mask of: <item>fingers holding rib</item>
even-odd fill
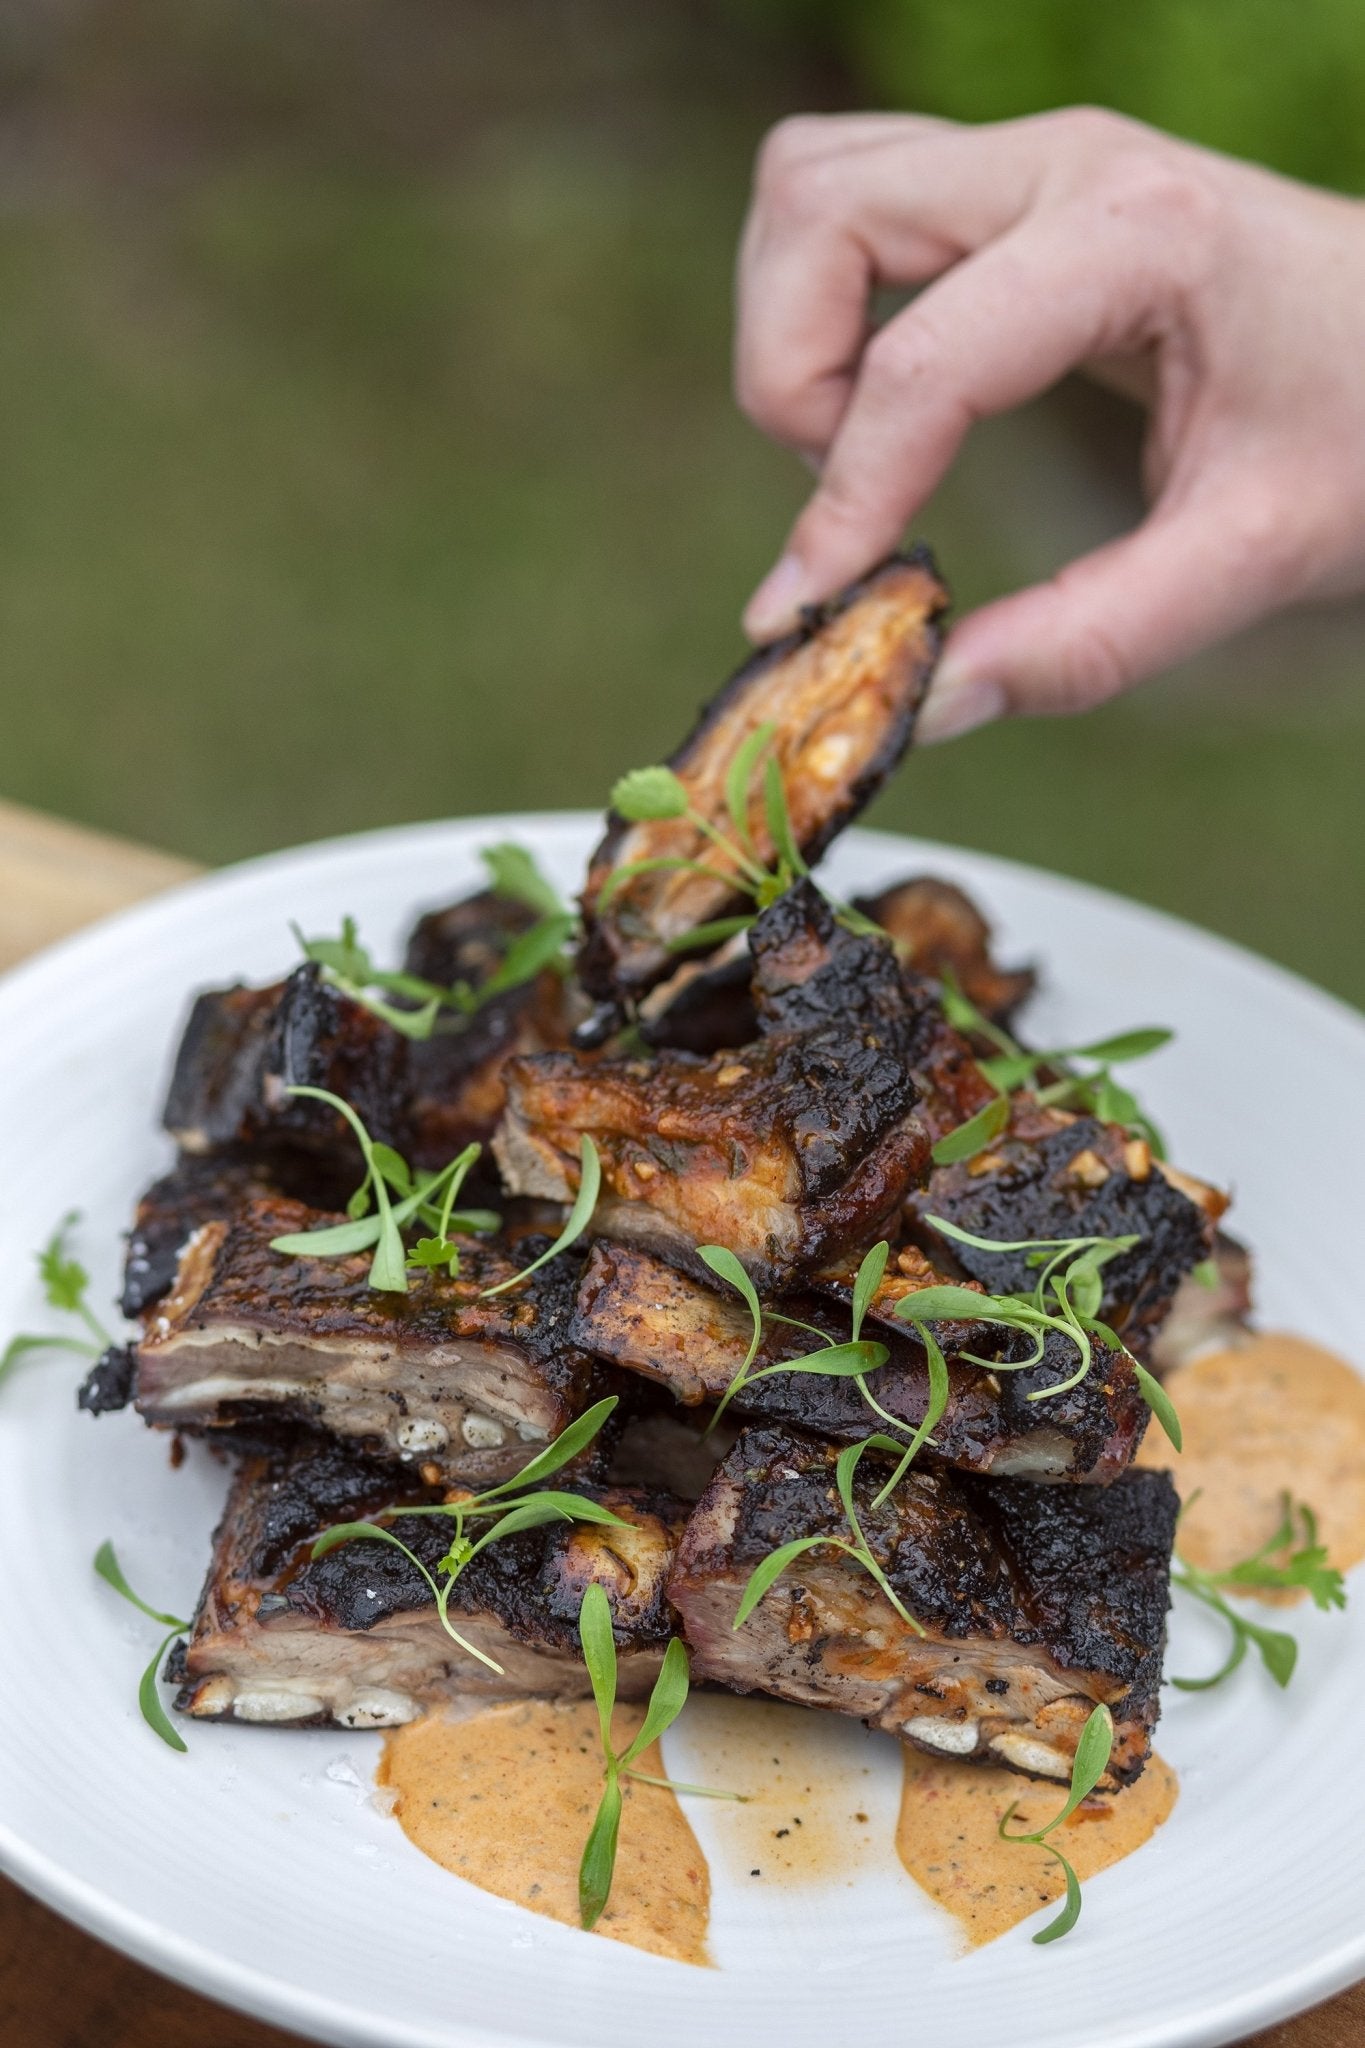
[[[735,356],[736,391],[742,408],[770,435],[805,453],[823,453],[838,426],[868,334],[868,304],[873,287],[923,284],[1019,217],[1038,179],[1020,123],[975,131],[917,116],[801,117],[776,129],[761,154],[753,202],[740,248]]]
[[[1018,592],[969,614],[952,632],[918,727],[918,740],[932,744],[1004,714],[1067,713],[1090,708],[1245,625],[1299,593],[1290,506],[1276,506],[1255,479],[1228,479],[1189,496],[1177,507],[1160,507],[1134,532],[1071,563],[1050,581]]]
[[[1038,395],[1080,360],[1127,346],[1147,329],[1154,286],[1150,266],[1120,227],[1096,237],[1080,201],[1037,215],[951,269],[866,344],[816,491],[793,528],[782,562],[751,599],[744,623],[760,639],[787,629],[802,606],[828,597],[897,544],[906,524],[942,478],[971,423]]]

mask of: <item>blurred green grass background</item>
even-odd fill
[[[729,395],[730,270],[754,146],[783,111],[882,102],[984,118],[1088,95],[1352,189],[1365,181],[1365,9],[1314,0],[1294,20],[1258,0],[1155,0],[1140,18],[1075,0],[500,0],[345,0],[327,8],[189,0],[51,0],[0,19],[0,635],[6,670],[0,793],[211,861],[386,822],[505,807],[597,804],[617,771],[661,754],[741,654],[737,612],[802,498],[802,473],[737,416]],[[1365,612],[1346,608],[1282,621],[1084,719],[1013,724],[916,757],[877,806],[873,821],[1003,853],[1100,881],[1229,933],[1364,1002]],[[918,521],[964,605],[1040,573],[1133,520],[1138,422],[1118,402],[1070,385],[1031,409],[980,429],[950,482]]]

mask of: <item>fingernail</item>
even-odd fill
[[[916,745],[932,745],[964,734],[1003,715],[1007,708],[1006,693],[1000,685],[983,679],[968,678],[958,681],[940,671],[934,680],[928,697],[919,715],[915,731]]]
[[[744,613],[744,626],[749,635],[758,640],[772,639],[796,624],[800,605],[809,595],[809,584],[803,564],[797,556],[789,553],[783,555],[754,592]]]

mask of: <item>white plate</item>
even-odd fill
[[[214,1997],[328,2042],[388,2048],[697,2048],[839,2048],[856,2041],[951,2038],[955,2048],[1161,2048],[1231,2040],[1365,1975],[1365,1784],[1356,1755],[1365,1677],[1365,1599],[1341,1618],[1295,1610],[1301,1666],[1287,1695],[1251,1668],[1211,1696],[1167,1694],[1158,1741],[1182,1778],[1175,1817],[1139,1855],[1088,1883],[1081,1927],[1062,1944],[1038,1950],[1023,1929],[960,1959],[953,1928],[898,1869],[891,1847],[899,1777],[895,1745],[830,1719],[830,1762],[867,1768],[868,1847],[848,1879],[809,1890],[766,1889],[714,1867],[713,1972],[686,1968],[544,1921],[468,1887],[426,1861],[364,1797],[377,1740],[354,1734],[198,1726],[187,1757],[168,1753],[138,1719],[134,1692],[152,1632],[92,1575],[91,1554],[110,1535],[134,1583],[153,1603],[191,1612],[225,1479],[205,1453],[172,1472],[165,1443],[125,1413],[95,1421],[74,1411],[72,1364],[44,1360],[19,1369],[0,1401],[0,1861],[19,1882],[104,1939]],[[1093,889],[996,860],[873,833],[850,833],[829,868],[837,888],[865,887],[923,867],[963,881],[997,922],[1003,955],[1041,957],[1048,981],[1029,1028],[1063,1042],[1148,1021],[1176,1025],[1178,1040],[1143,1069],[1143,1092],[1190,1169],[1236,1186],[1236,1224],[1258,1253],[1262,1318],[1360,1356],[1358,1163],[1365,1132],[1365,1025],[1323,994],[1219,940]],[[503,836],[525,838],[566,888],[578,877],[594,823],[566,816],[509,817],[391,831],[270,857],[184,887],[59,946],[0,985],[0,1331],[50,1327],[30,1258],[63,1210],[80,1206],[97,1300],[110,1297],[133,1197],[169,1154],[156,1126],[169,1052],[194,987],[275,974],[291,955],[288,919],[325,931],[351,910],[377,949],[392,948],[415,907],[453,898],[478,881],[477,847]],[[689,1808],[704,1847],[724,1819],[704,1801]],[[686,1718],[668,1745],[676,1774],[690,1778]],[[1203,1657],[1212,1645],[1178,1614],[1183,1653]]]

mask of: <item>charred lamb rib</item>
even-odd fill
[[[414,1718],[424,1707],[464,1695],[585,1697],[591,1688],[576,1634],[579,1606],[588,1583],[602,1583],[611,1604],[623,1699],[648,1694],[674,1626],[664,1590],[685,1509],[669,1498],[637,1490],[582,1488],[624,1520],[624,1527],[556,1522],[507,1536],[480,1553],[458,1578],[449,1604],[452,1623],[467,1640],[502,1667],[500,1675],[464,1652],[442,1628],[428,1587],[406,1556],[374,1540],[356,1539],[310,1561],[312,1539],[336,1522],[373,1516],[384,1505],[437,1503],[440,1491],[410,1486],[396,1494],[394,1470],[326,1445],[245,1460],[234,1480],[191,1635],[171,1674],[182,1682],[175,1706],[196,1717],[305,1725],[334,1720],[350,1728],[381,1728]],[[386,1524],[433,1572],[449,1542],[452,1527],[444,1517],[399,1517]]]
[[[272,1252],[271,1240],[337,1220],[286,1200],[259,1200],[195,1233],[183,1251],[174,1290],[150,1321],[136,1350],[136,1407],[150,1424],[195,1430],[299,1422],[465,1483],[494,1483],[519,1469],[532,1445],[557,1435],[588,1401],[592,1362],[567,1340],[577,1281],[572,1260],[556,1259],[515,1290],[481,1301],[478,1292],[518,1273],[540,1247],[534,1239],[518,1246],[515,1261],[494,1244],[470,1244],[455,1281],[442,1269],[413,1272],[405,1295],[371,1290],[368,1254],[322,1260]]]
[[[291,1097],[289,1087],[301,1084],[325,1089],[349,1101],[374,1138],[401,1145],[408,1074],[408,1041],[386,1023],[327,983],[315,964],[305,962],[282,983],[260,989],[238,987],[197,997],[176,1056],[163,1122],[184,1152],[201,1155],[248,1147],[265,1159],[278,1155],[295,1166],[301,1158],[324,1173],[349,1174],[353,1186],[360,1170],[355,1140],[343,1118],[325,1102]]]
[[[760,725],[776,725],[775,756],[785,782],[794,836],[806,860],[813,861],[883,785],[909,745],[916,715],[936,661],[947,594],[926,552],[893,557],[818,612],[798,632],[757,653],[726,685],[670,762],[698,812],[720,826],[727,824],[726,775],[738,748]],[[704,859],[713,849],[686,818],[629,825],[614,816],[591,861],[583,898],[584,938],[578,965],[583,986],[595,999],[618,1003],[638,998],[677,966],[670,942],[743,906],[724,879],[674,871],[637,874],[602,904],[603,890],[613,869],[644,859]],[[751,826],[760,861],[772,860],[775,850],[757,804]]]
[[[970,897],[956,885],[934,876],[916,876],[892,885],[873,897],[856,897],[854,907],[888,933],[904,966],[917,975],[940,981],[950,972],[964,993],[991,1021],[1006,1026],[1036,986],[1036,974],[1029,968],[1010,970],[1000,967],[990,954],[991,927]]]
[[[732,1624],[753,1569],[781,1544],[816,1535],[852,1541],[834,1483],[834,1450],[791,1431],[754,1428],[742,1434],[689,1520],[668,1589],[690,1644],[693,1676],[857,1716],[934,1753],[1005,1765],[1032,1775],[1067,1779],[1079,1734],[1096,1702],[1110,1706],[1116,1735],[1106,1784],[1130,1783],[1144,1766],[1157,1713],[1177,1499],[1167,1474],[1133,1470],[1106,1487],[1056,1487],[914,1470],[879,1511],[871,1503],[884,1476],[865,1458],[854,1483],[854,1504],[870,1550],[924,1636],[904,1624],[871,1576],[844,1552],[820,1547],[795,1558],[739,1629]]]
[[[443,1013],[431,1036],[410,1045],[407,1116],[412,1156],[418,1166],[438,1168],[471,1142],[487,1142],[505,1107],[504,1065],[508,1057],[566,1046],[576,1007],[562,974],[547,967],[529,979],[486,998],[467,1019]],[[461,983],[477,993],[494,977],[512,941],[531,926],[536,916],[526,905],[492,891],[482,891],[420,918],[408,938],[403,970],[443,988]]]
[[[908,1196],[907,1220],[935,1261],[954,1261],[993,1292],[1029,1292],[1038,1277],[1027,1252],[982,1251],[936,1233],[930,1219],[937,1216],[975,1236],[1003,1241],[1136,1236],[1140,1243],[1105,1267],[1102,1314],[1139,1351],[1159,1326],[1182,1279],[1208,1255],[1223,1200],[1212,1188],[1155,1160],[1149,1145],[1118,1126],[1056,1107],[1040,1107],[1026,1092],[1014,1097],[1008,1131],[971,1160],[931,1168],[926,1184]],[[842,1016],[846,1028],[874,1031],[903,1058],[916,1086],[920,1117],[934,1143],[989,1103],[995,1092],[980,1072],[969,1041],[945,1021],[933,985],[903,970],[885,943],[845,929],[811,883],[802,881],[764,912],[752,928],[753,985],[760,1031],[783,1033],[818,1027]]]
[[[506,1186],[512,1194],[569,1202],[577,1189],[581,1139],[591,1136],[602,1165],[602,1193],[595,1216],[594,1232],[657,1250],[696,1269],[695,1246],[720,1242],[734,1251],[760,1286],[778,1286],[800,1271],[838,1258],[874,1239],[889,1224],[920,1177],[927,1157],[927,1143],[914,1111],[916,1090],[902,1062],[871,1034],[836,1028],[779,1036],[710,1061],[676,1052],[653,1060],[589,1059],[568,1052],[512,1061],[507,1068],[508,1110],[493,1145]]]
[[[997,1371],[957,1356],[948,1332],[957,1328],[960,1348],[1006,1360],[1019,1342],[983,1324],[941,1328],[949,1365],[950,1403],[921,1459],[979,1473],[1049,1481],[1108,1482],[1130,1464],[1150,1417],[1127,1359],[1097,1342],[1094,1367],[1076,1387],[1050,1400],[1028,1398],[1073,1374],[1076,1356],[1068,1341],[1051,1332],[1042,1362],[1024,1371]],[[719,1402],[744,1362],[753,1326],[738,1296],[724,1297],[644,1251],[600,1241],[591,1250],[580,1287],[572,1337],[582,1349],[665,1387],[684,1407]],[[731,1404],[731,1414],[797,1426],[840,1443],[855,1442],[884,1425],[849,1378],[777,1370],[747,1383]],[[941,1278],[912,1252],[901,1263],[918,1269],[913,1280],[893,1270],[870,1305],[863,1333],[886,1345],[891,1357],[867,1379],[878,1405],[912,1434],[929,1407],[929,1376],[924,1351],[893,1311],[902,1294]],[[849,1334],[849,1309],[831,1287],[783,1298],[773,1306],[843,1343]],[[759,1372],[819,1348],[809,1334],[771,1322],[753,1364]]]

